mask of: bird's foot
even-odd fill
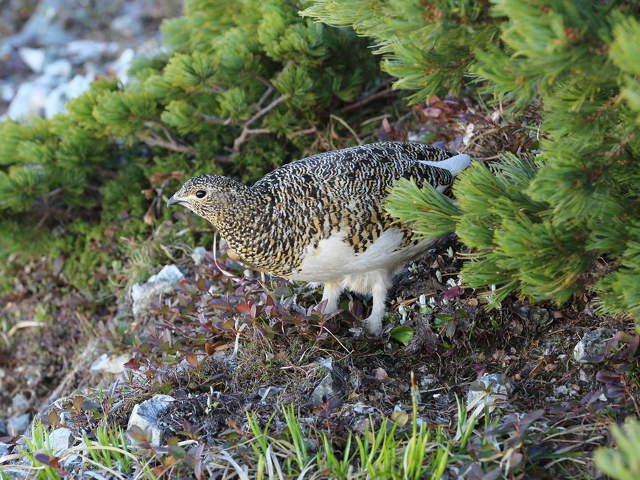
[[[382,321],[383,315],[374,315],[373,313],[369,317],[364,320],[364,326],[366,331],[370,336],[377,337],[381,336],[382,330]]]

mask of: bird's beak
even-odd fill
[[[177,204],[184,203],[184,200],[177,198],[174,196],[173,196],[168,199],[167,204],[169,206]]]

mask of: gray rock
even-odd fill
[[[193,260],[196,265],[201,265],[204,261],[206,258],[207,252],[206,248],[205,248],[201,246],[197,246],[193,251],[191,255],[192,260]]]
[[[7,423],[6,419],[2,418],[0,418],[0,436],[3,436],[8,435],[7,427]]]
[[[91,371],[98,372],[103,372],[115,374],[119,374],[125,371],[125,364],[131,359],[131,355],[125,355],[113,356],[105,353],[93,362],[90,368]]]
[[[421,387],[426,389],[437,382],[437,380],[434,376],[430,375],[428,375],[420,379],[420,387]]]
[[[15,436],[23,434],[30,426],[31,415],[28,413],[26,413],[10,418],[7,423],[7,430],[10,435]]]
[[[129,48],[124,50],[120,56],[113,62],[108,65],[109,69],[114,72],[119,81],[124,84],[127,84],[129,79],[128,73],[132,62],[135,56],[135,51]]]
[[[372,414],[376,411],[373,407],[366,405],[361,402],[357,402],[353,407],[353,411],[357,414],[364,415],[368,415]]]
[[[132,38],[140,35],[144,33],[144,27],[141,18],[143,12],[141,6],[135,3],[128,3],[123,6],[122,13],[113,19],[110,25],[112,30],[127,38]]]
[[[43,49],[30,48],[24,47],[18,50],[20,57],[29,67],[34,72],[38,73],[42,71],[44,66],[45,62],[46,55]]]
[[[167,395],[155,395],[155,396],[139,404],[135,405],[131,413],[128,423],[128,430],[137,427],[146,433],[148,439],[150,444],[155,447],[159,447],[161,444],[163,432],[159,425],[158,418],[159,414],[165,410],[176,399]],[[140,442],[129,436],[130,441],[135,445],[139,445]]]
[[[2,457],[9,454],[9,453],[11,449],[11,445],[6,443],[0,442],[0,457]]]
[[[29,407],[31,402],[29,400],[24,394],[19,393],[13,397],[12,402],[12,409],[14,414],[20,414],[26,411]]]
[[[554,388],[554,395],[556,395],[560,397],[564,396],[568,396],[572,397],[576,395],[578,393],[574,387],[564,385],[560,385],[555,387]]]
[[[0,85],[0,99],[5,102],[10,102],[14,96],[16,92],[14,86],[9,82],[5,82]]]
[[[512,385],[508,382],[504,375],[500,374],[484,374],[469,386],[470,388],[467,394],[467,408],[476,412],[479,416],[487,407],[491,412],[497,407],[501,407],[506,400],[513,389]]]
[[[71,58],[72,61],[80,63],[90,60],[97,60],[101,57],[106,56],[113,58],[119,50],[118,44],[114,42],[102,42],[91,40],[75,40],[67,44],[67,53]]]
[[[336,381],[332,373],[328,373],[320,382],[312,392],[310,400],[312,404],[318,406],[324,404],[328,400],[334,397],[343,395],[342,393],[339,382]]]
[[[575,345],[573,352],[574,359],[580,363],[597,363],[603,361],[607,354],[609,345],[608,341],[615,335],[616,331],[611,329],[599,328],[594,330],[587,332],[582,339]]]
[[[148,284],[162,281],[167,282],[173,285],[177,285],[184,276],[180,270],[174,265],[170,264],[163,267],[160,272],[150,277],[147,281]]]
[[[68,455],[64,458],[62,464],[63,466],[66,470],[70,470],[81,465],[83,461],[82,457],[78,454],[73,453],[75,454]]]
[[[144,283],[134,284],[131,290],[132,308],[133,315],[137,318],[144,314],[155,303],[164,295],[169,294],[175,291],[175,287],[184,276],[175,265],[167,265],[157,274],[152,276]]]
[[[263,387],[259,388],[257,394],[260,398],[260,404],[267,404],[266,400],[271,397],[277,396],[283,389],[282,387],[269,386],[267,387]]]
[[[3,39],[0,43],[0,54],[14,48],[18,48],[29,43],[39,43],[42,45],[61,45],[71,41],[71,35],[63,30],[60,26],[53,23],[56,12],[65,10],[65,0],[41,0],[37,8],[23,27],[19,33]]]
[[[22,82],[7,110],[7,115],[10,119],[17,120],[24,120],[31,116],[43,116],[45,107],[46,100],[50,90],[49,84],[40,81]]]
[[[70,100],[80,95],[88,90],[93,79],[93,75],[75,75],[73,79],[69,82],[62,83],[52,90],[47,96],[44,106],[44,113],[46,118],[51,118],[57,114],[65,111],[65,104]]]
[[[67,78],[71,75],[72,69],[70,62],[65,59],[59,59],[47,65],[44,70],[44,75],[49,78],[56,77],[60,77]]]
[[[49,437],[50,446],[55,456],[59,456],[70,447],[72,430],[62,427],[56,429],[52,431]]]

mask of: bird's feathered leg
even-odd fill
[[[372,298],[373,302],[372,311],[369,317],[364,320],[364,325],[368,334],[374,336],[379,336],[382,331],[382,322],[386,310],[385,303],[387,293],[392,283],[392,281],[390,273],[386,271],[380,271],[376,277],[371,289]]]
[[[343,289],[339,282],[325,282],[324,287],[322,301],[327,301],[324,309],[324,313],[327,314],[333,313],[338,310],[338,301]]]

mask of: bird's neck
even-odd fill
[[[266,211],[266,201],[263,196],[257,195],[250,187],[229,178],[229,188],[226,194],[220,198],[216,206],[216,210],[208,219],[214,225],[221,235],[235,251],[240,245],[246,245],[257,232],[264,229],[264,218]]]

